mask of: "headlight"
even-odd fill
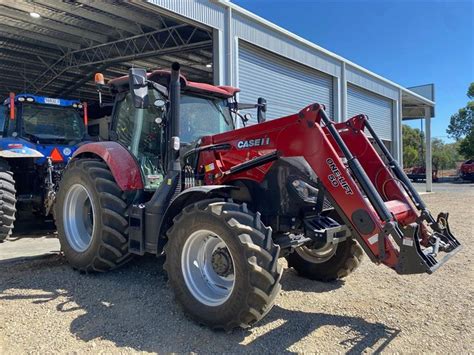
[[[28,102],[34,102],[34,98],[32,97],[27,97],[26,100]]]
[[[292,189],[297,193],[300,198],[307,202],[314,203],[318,202],[317,201],[318,189],[310,185],[302,180],[296,179],[291,182]]]
[[[24,102],[25,100],[25,98],[23,97],[18,97],[18,101],[20,102]]]

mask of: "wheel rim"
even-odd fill
[[[295,249],[298,255],[303,258],[303,259],[312,263],[322,263],[327,261],[335,255],[337,248],[337,244],[329,244],[329,243],[318,249],[312,249],[305,246],[300,247]]]
[[[83,252],[88,249],[92,242],[92,238],[95,224],[94,221],[94,212],[92,200],[88,191],[82,184],[74,184],[67,192],[64,203],[63,212],[63,219],[66,237],[71,247],[77,252]]]
[[[235,285],[234,264],[233,258],[226,244],[219,236],[212,232],[207,230],[200,230],[191,234],[184,245],[181,256],[181,265],[185,283],[193,296],[200,302],[208,306],[218,306],[224,303],[230,296]]]

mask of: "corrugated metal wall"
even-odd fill
[[[233,35],[247,42],[279,55],[295,61],[335,77],[340,76],[341,68],[341,61],[334,58],[316,49],[288,37],[244,15],[234,13],[232,17],[232,26]]]
[[[349,84],[347,88],[347,108],[348,118],[352,117],[359,114],[366,114],[369,118],[372,126],[381,139],[389,141],[392,141],[393,119],[393,101],[389,99]]]
[[[240,42],[238,60],[238,85],[242,91],[239,96],[239,102],[252,103],[257,101],[258,97],[264,97],[268,104],[267,118],[272,119],[299,112],[303,108],[312,103],[317,102],[326,105],[328,114],[332,117],[333,109],[333,81],[332,77],[294,62],[289,61],[268,52]]]

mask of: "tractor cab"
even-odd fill
[[[108,85],[115,98],[110,138],[125,146],[134,156],[138,161],[141,167],[145,190],[156,190],[162,182],[166,173],[168,144],[166,140],[167,119],[170,107],[167,87],[171,72],[162,70],[157,70],[147,74],[146,97],[140,106],[135,103],[136,95],[131,94],[129,76],[118,78],[110,81]],[[217,86],[189,81],[180,75],[181,87],[179,129],[179,144],[182,155],[199,145],[202,137],[209,136],[234,130],[236,126],[237,109],[239,109],[235,96],[239,89],[228,86]],[[258,105],[246,105],[246,108],[254,108]],[[243,123],[249,118],[241,116]]]
[[[28,94],[11,95],[3,103],[4,108],[0,122],[0,131],[2,135],[0,142],[1,157],[36,158],[35,163],[40,165],[45,163],[49,156],[54,163],[66,163],[71,156],[77,144],[84,140],[86,136],[87,112],[86,104],[79,101],[45,97]]]

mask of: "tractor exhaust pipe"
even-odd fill
[[[181,169],[179,162],[180,140],[179,136],[180,128],[180,94],[181,90],[180,75],[180,64],[176,62],[172,63],[169,87],[170,113],[169,118],[169,138],[168,161],[168,167],[169,171],[174,170],[180,171]]]

